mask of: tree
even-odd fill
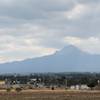
[[[11,88],[7,88],[6,91],[9,92],[11,91]]]
[[[92,91],[93,89],[97,84],[98,83],[94,80],[91,81],[86,85],[91,88]]]
[[[16,90],[16,92],[21,92],[23,90],[19,87],[17,87]]]

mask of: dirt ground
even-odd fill
[[[61,90],[26,90],[28,91],[23,91],[19,93],[15,92],[10,92],[8,93],[4,91],[0,91],[0,100],[100,100],[100,91],[75,91]]]

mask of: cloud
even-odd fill
[[[100,0],[49,0],[0,0],[0,48],[1,62],[8,61],[31,58],[34,57],[40,56],[53,53],[57,50],[62,48],[68,44],[71,43],[75,43],[72,45],[75,45],[85,50],[90,52],[92,51],[98,54],[100,50],[97,45],[99,44],[99,37],[100,27],[99,29],[100,23]],[[91,49],[87,50],[87,48],[88,47]],[[65,39],[66,37],[66,41],[65,43]],[[97,40],[94,39],[97,38]]]
[[[100,54],[100,46],[99,48],[100,41],[100,37],[92,37],[86,38],[82,39],[84,38],[74,37],[65,37],[64,41],[66,42],[64,43],[70,43],[68,44],[74,45],[82,50],[92,54]]]
[[[0,41],[1,45],[0,46],[0,59],[1,57],[0,61],[1,63],[11,61],[17,60],[17,61],[26,59],[31,58],[42,56],[54,53],[57,49],[55,48],[49,48],[43,47],[40,45],[38,45],[38,41],[35,41],[37,40],[30,38],[32,37],[25,37],[27,38],[23,37],[19,37],[21,38],[17,37],[18,38],[20,39],[16,39],[16,37],[7,36],[2,36],[2,39]]]
[[[86,6],[81,4],[77,4],[71,11],[65,13],[65,15],[68,19],[72,20],[73,19],[80,18],[83,13],[84,15],[84,13],[87,9],[87,7]]]

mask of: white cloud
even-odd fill
[[[10,61],[30,58],[33,57],[40,56],[53,53],[54,52],[59,49],[63,48],[65,45],[70,43],[79,47],[80,48],[89,52],[98,53],[100,53],[100,49],[98,45],[99,45],[100,41],[99,34],[100,30],[99,25],[100,27],[100,0],[89,0],[0,0],[0,58],[0,62]],[[62,41],[65,40],[66,42]]]
[[[1,36],[0,43],[1,44],[0,47],[0,57],[3,59],[0,59],[0,62],[12,61],[17,60],[21,60],[29,58],[33,58],[36,57],[50,54],[54,53],[57,49],[56,48],[44,47],[38,43],[40,41],[38,40],[33,37],[31,36],[33,35],[25,36],[26,37],[22,36],[20,38],[20,36],[4,35],[5,36]]]
[[[82,17],[81,16],[81,14],[82,16],[87,9],[87,6],[82,4],[77,4],[72,10],[65,13],[65,16],[69,19],[74,19]]]
[[[72,37],[65,37],[64,42],[65,40],[65,44],[67,42],[68,43],[76,46],[82,50],[88,52],[89,53],[96,54],[100,54],[100,45],[99,47],[100,43],[100,37],[92,37],[86,38]]]
[[[40,56],[47,55],[54,53],[54,52],[58,49],[51,46],[45,46],[45,42],[48,41],[49,37],[50,37],[51,40],[49,41],[52,41],[51,37],[55,36],[52,34],[50,34],[48,35],[47,29],[46,29],[41,26],[39,26],[31,24],[23,24],[25,25],[21,25],[15,28],[1,28],[0,31],[1,38],[0,41],[0,54],[2,59],[0,59],[0,62],[12,61],[17,60],[21,60],[29,58],[32,58]]]

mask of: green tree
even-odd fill
[[[97,84],[98,83],[94,80],[92,80],[86,85],[91,88],[92,91],[93,89]]]

